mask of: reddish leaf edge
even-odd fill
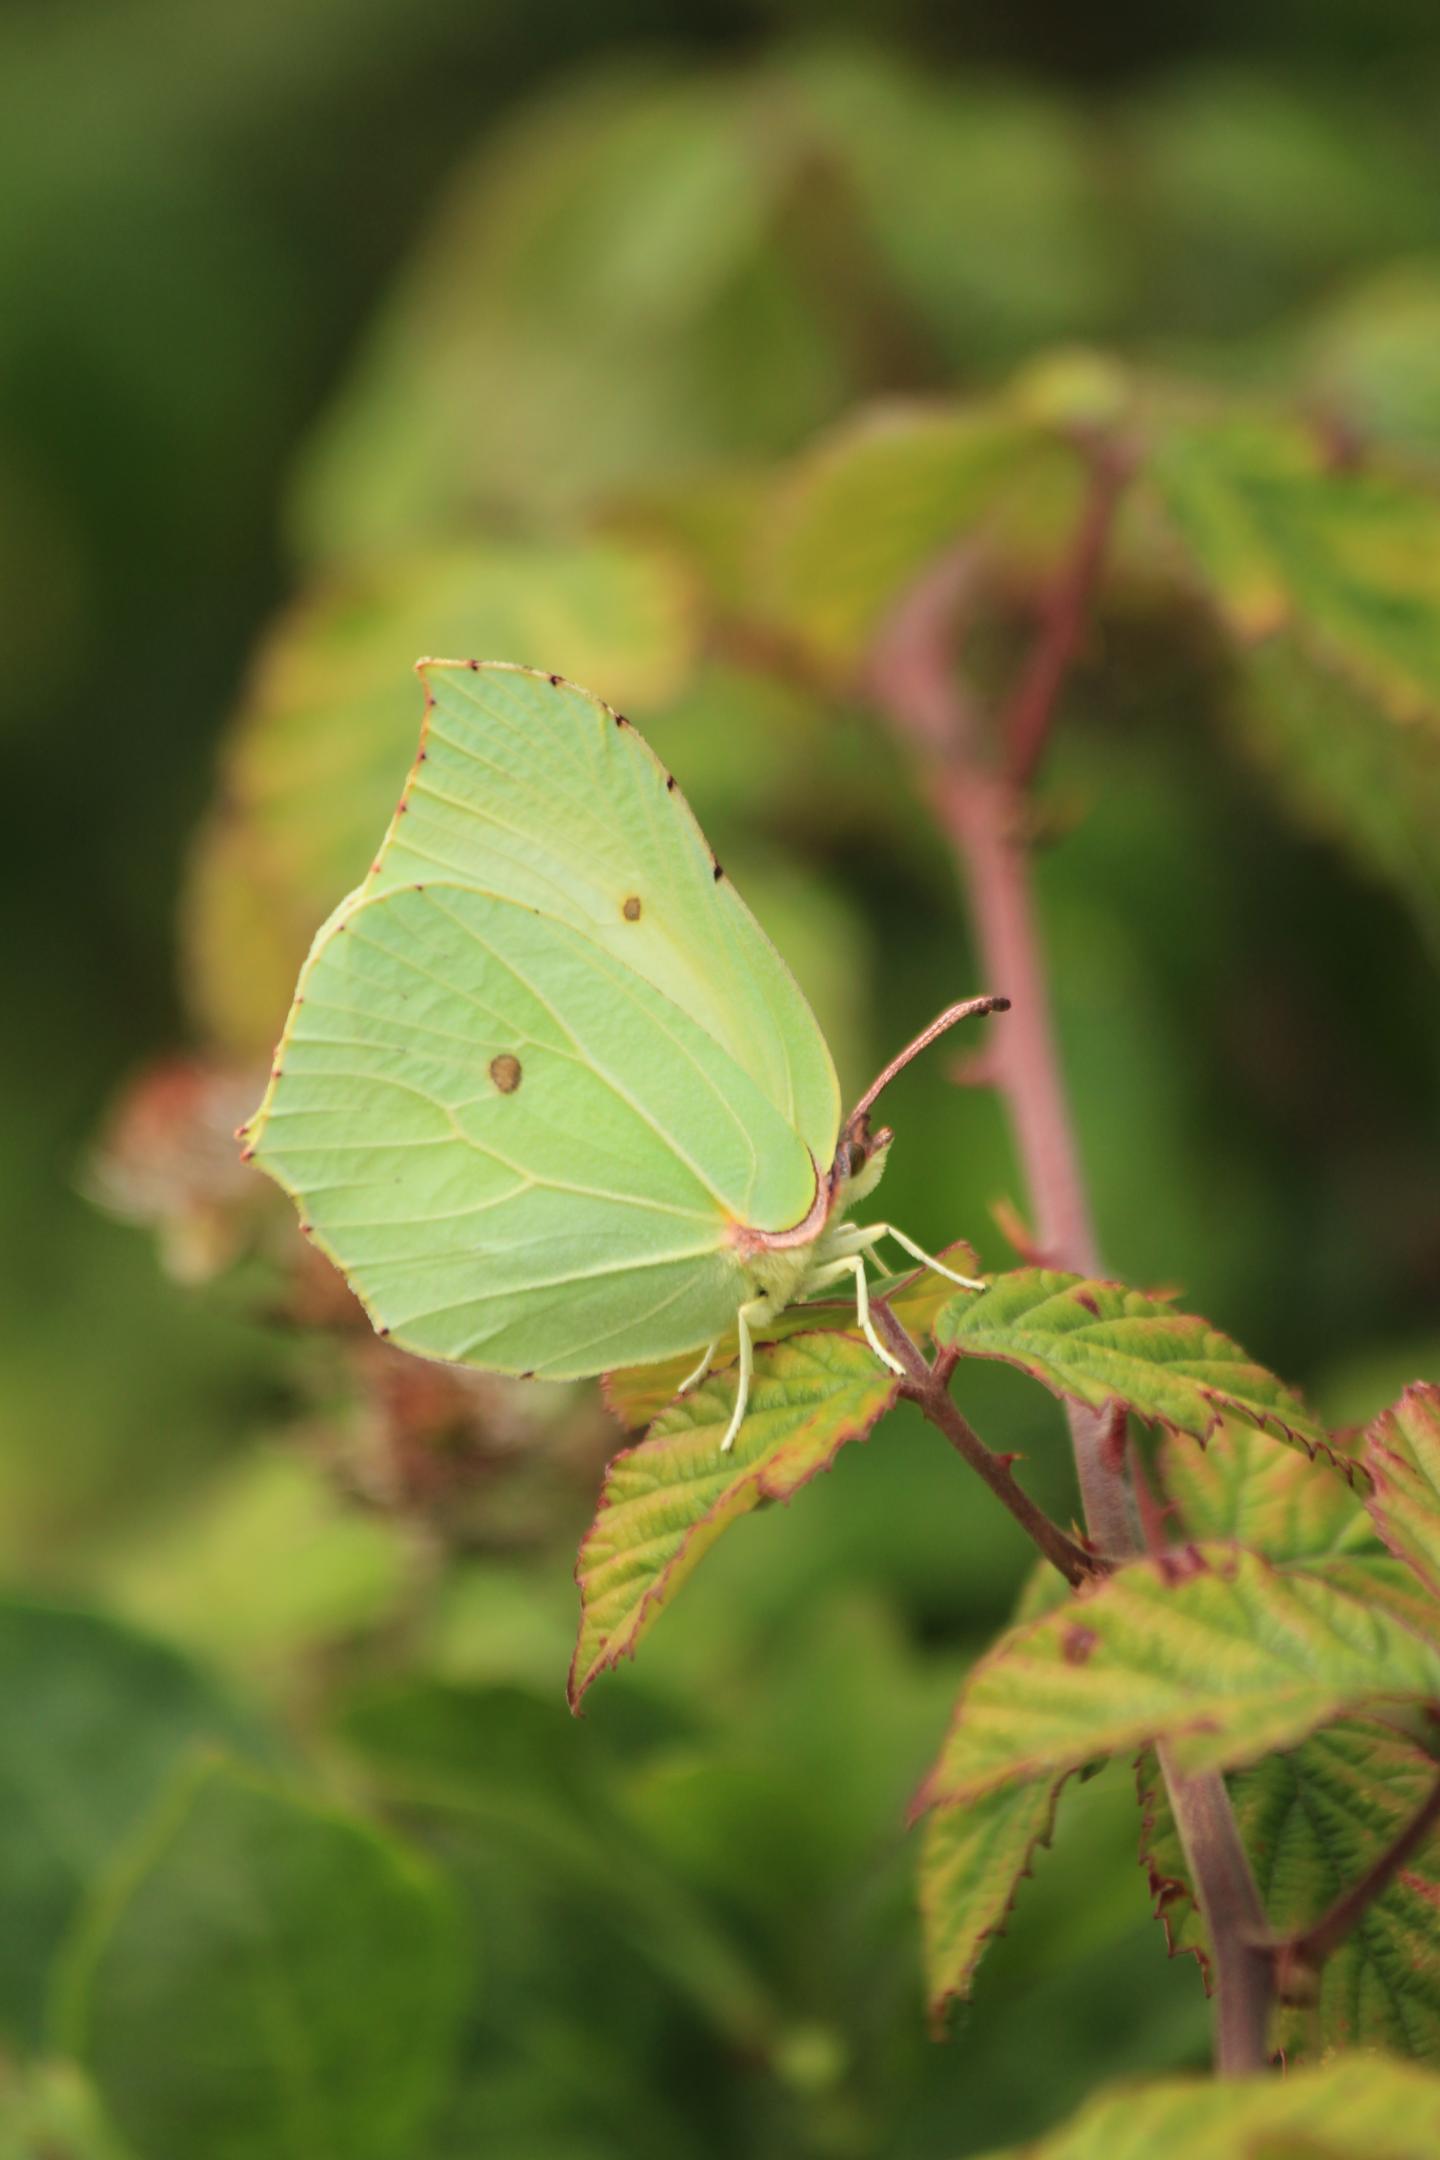
[[[1232,1579],[1240,1560],[1252,1557],[1270,1575],[1304,1574],[1324,1577],[1324,1559],[1289,1566],[1232,1539],[1188,1541],[1159,1553],[1141,1554],[1123,1565],[1127,1575],[1148,1569],[1169,1589],[1203,1574],[1214,1574],[1222,1580]],[[937,1784],[938,1757],[922,1780],[906,1814],[911,1826],[938,1807],[965,1804],[963,1797],[947,1792]],[[961,1696],[979,1671],[1004,1659],[1012,1639],[1043,1625],[1055,1615],[1049,1612],[1008,1630],[972,1664],[962,1685]],[[1072,1609],[1103,1595],[1115,1578],[1111,1572],[1074,1587],[1067,1602]],[[1044,1762],[1022,1762],[991,1790],[1043,1777],[1048,1771]],[[1428,1639],[1398,1614],[1389,1615],[1397,1627],[1421,1641]],[[1173,1728],[1171,1735],[1208,1729],[1204,1718]],[[959,1716],[958,1703],[945,1735],[946,1742]]]
[[[1367,1484],[1366,1508],[1377,1535],[1393,1557],[1403,1562],[1431,1595],[1440,1594],[1440,1586],[1394,1536],[1384,1505],[1389,1479],[1388,1465],[1402,1461],[1381,1433],[1384,1422],[1416,1409],[1440,1416],[1440,1383],[1414,1381],[1406,1385],[1394,1402],[1376,1414],[1364,1430],[1365,1455],[1360,1465]]]
[[[1022,1356],[997,1350],[975,1349],[963,1343],[948,1342],[942,1347],[961,1361],[971,1358],[1006,1363],[1041,1385],[1059,1401],[1070,1402],[1102,1418],[1121,1410],[1156,1429],[1204,1447],[1228,1417],[1237,1417],[1253,1429],[1294,1446],[1312,1460],[1326,1460],[1355,1490],[1370,1481],[1362,1463],[1329,1440],[1317,1444],[1275,1412],[1258,1412],[1212,1388],[1192,1382],[1201,1400],[1212,1406],[1213,1414],[1203,1435],[1197,1436],[1161,1414],[1143,1411],[1121,1395],[1108,1396],[1097,1410],[1088,1397],[1042,1378]],[[1086,1275],[1076,1278],[1075,1291],[1093,1287],[1131,1292],[1135,1286],[1113,1278]],[[1226,1334],[1201,1314],[1188,1312],[1175,1316],[1221,1336]],[[1280,1385],[1290,1387],[1276,1375],[1270,1374]],[[1299,1400],[1299,1390],[1289,1389]]]
[[[1137,1801],[1141,1815],[1138,1862],[1145,1869],[1154,1918],[1160,1922],[1165,1937],[1167,1956],[1173,1960],[1190,1954],[1196,1961],[1206,1997],[1214,1993],[1214,1973],[1207,1941],[1179,1943],[1171,1916],[1176,1907],[1199,1910],[1192,1886],[1183,1878],[1167,1873],[1158,1865],[1153,1847],[1161,1805],[1168,1807],[1163,1779],[1152,1747],[1147,1747],[1134,1760]]]
[[[580,1636],[567,1675],[566,1695],[573,1715],[581,1716],[584,1697],[599,1676],[634,1658],[649,1619],[667,1602],[676,1568],[694,1531],[716,1515],[738,1482],[753,1482],[756,1506],[767,1502],[787,1505],[795,1493],[831,1469],[842,1446],[865,1439],[897,1403],[903,1383],[895,1376],[870,1416],[839,1428],[825,1457],[814,1466],[800,1484],[783,1493],[767,1483],[765,1464],[752,1465],[738,1476],[694,1524],[676,1555],[661,1569],[640,1600],[628,1638],[619,1648],[603,1650],[582,1675],[579,1670]],[[593,1520],[577,1551],[574,1579],[582,1601],[582,1634],[587,1552],[603,1516],[613,1504],[602,1487]],[[807,1330],[784,1339],[788,1345],[840,1335],[869,1350],[862,1336],[846,1330]],[[607,1466],[607,1486],[611,1469],[649,1446],[656,1418],[640,1440],[615,1452]]]
[[[1024,1859],[1014,1876],[1005,1904],[994,1922],[977,1936],[971,1955],[956,1981],[930,1997],[927,2006],[927,2020],[930,2038],[939,2044],[948,2038],[951,2017],[956,2005],[969,1999],[975,1974],[989,1944],[1005,1935],[1024,1883],[1034,1878],[1036,1855],[1051,1849],[1061,1796],[1068,1781],[1079,1773],[1068,1770],[1053,1781],[1045,1823],[1027,1846]],[[922,1889],[918,1900],[923,1914],[926,1902]],[[932,1811],[936,1816],[947,1811],[943,1806]],[[969,1803],[955,1803],[958,1808]]]

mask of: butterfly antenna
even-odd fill
[[[886,1086],[921,1052],[958,1022],[971,1017],[1008,1010],[1011,1002],[1007,997],[984,995],[958,1002],[947,1008],[889,1062],[855,1106],[847,1123],[847,1131],[852,1131],[860,1125]]]

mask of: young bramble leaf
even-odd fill
[[[1372,1479],[1370,1510],[1382,1539],[1392,1552],[1409,1564],[1433,1593],[1440,1597],[1440,1385],[1420,1383],[1407,1388],[1393,1408],[1384,1411],[1367,1429],[1364,1461]]]
[[[1327,1434],[1295,1394],[1232,1341],[1199,1317],[1177,1313],[1169,1304],[1118,1284],[1028,1267],[995,1278],[983,1296],[957,1299],[938,1317],[934,1335],[965,1355],[995,1358],[1018,1366],[1057,1394],[1100,1409],[1118,1401],[1144,1419],[1204,1442],[1224,1415],[1236,1415],[1315,1454],[1335,1458]]]
[[[610,1463],[595,1520],[576,1561],[583,1615],[568,1688],[576,1706],[595,1677],[633,1651],[642,1633],[728,1525],[765,1501],[787,1500],[811,1478],[829,1467],[842,1444],[865,1438],[898,1394],[898,1382],[859,1336],[812,1331],[777,1345],[758,1360],[747,1415],[730,1454],[719,1449],[733,1404],[733,1380],[717,1375],[671,1405],[641,1444],[621,1452]]]
[[[654,1364],[619,1369],[602,1377],[602,1392],[608,1408],[626,1431],[642,1431],[675,1397],[697,1362],[689,1353]],[[929,1337],[935,1316],[952,1298],[954,1286],[934,1270],[920,1268],[871,1287],[871,1301],[883,1298],[915,1339],[923,1344]],[[791,1306],[766,1325],[765,1344],[783,1341],[797,1334],[854,1329],[854,1300],[821,1299]],[[945,1246],[937,1256],[956,1273],[975,1275],[979,1262],[972,1248],[961,1240]],[[711,1370],[718,1373],[732,1366],[738,1352],[734,1334],[723,1340],[712,1360]],[[757,1344],[757,1361],[763,1366],[764,1350]]]
[[[1049,1842],[1063,1778],[1046,1778],[996,1789],[975,1802],[933,1809],[925,1822],[919,1868],[919,1898],[923,1930],[926,1979],[932,2020],[938,2028],[950,2001],[968,1996],[975,1969],[990,1937],[1002,1932],[1022,1880],[1028,1874],[1036,1848]]]
[[[1299,1746],[1232,1775],[1228,1782],[1236,1817],[1274,1931],[1280,1938],[1305,1929],[1358,1880],[1412,1819],[1434,1785],[1440,1766],[1410,1737],[1377,1720],[1356,1718],[1316,1732]],[[1436,1951],[1434,1917],[1440,1901],[1440,1838],[1433,1838],[1386,1883],[1321,1969],[1314,2004],[1281,2006],[1271,2037],[1289,2056],[1342,2046],[1382,2046],[1440,2061],[1440,1957]],[[1139,1769],[1146,1826],[1141,1851],[1173,1951],[1191,1951],[1206,1968],[1210,1948],[1154,1760],[1148,1752]]]
[[[1343,2055],[1325,2064],[1284,2076],[1206,2082],[1180,2077],[1144,2086],[1129,2085],[1094,2096],[1071,2122],[1032,2144],[989,2160],[1170,2160],[1427,2160],[1440,2146],[1440,2078],[1414,2065],[1368,2055]]]
[[[1235,1547],[1214,1545],[1124,1567],[1039,1622],[1013,1630],[974,1668],[959,1698],[952,1729],[919,1797],[921,1805],[965,1802],[1015,1783],[1078,1768],[1091,1758],[1168,1737],[1185,1773],[1241,1766],[1274,1749],[1294,1745],[1321,1724],[1380,1701],[1440,1701],[1440,1644],[1420,1638],[1385,1611],[1331,1582],[1320,1568],[1285,1571]]]
[[[1362,1497],[1348,1478],[1324,1460],[1310,1461],[1296,1451],[1275,1447],[1256,1426],[1227,1416],[1200,1449],[1170,1433],[1162,1435],[1156,1457],[1159,1486],[1177,1515],[1171,1534],[1194,1540],[1228,1539],[1278,1562],[1298,1562],[1360,1552],[1380,1551]]]

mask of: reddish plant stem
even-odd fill
[[[952,641],[957,612],[972,582],[974,557],[968,546],[941,560],[898,608],[872,659],[872,686],[894,729],[918,755],[937,815],[950,838],[973,905],[986,979],[1011,1000],[1013,1010],[993,1037],[994,1073],[1008,1108],[1034,1211],[1038,1244],[1048,1264],[1086,1274],[1099,1273],[1098,1251],[1050,1018],[1047,981],[1031,898],[1021,782],[1029,778],[1043,747],[1097,578],[1124,471],[1098,468],[1069,563],[1053,589],[1010,719],[1008,770],[998,774],[986,760],[977,716],[956,680]],[[1211,1940],[1216,1988],[1215,2057],[1221,2074],[1243,2075],[1263,2068],[1274,1976],[1260,1899],[1221,1776],[1183,1778],[1163,1746],[1158,1752],[1174,1817]],[[1067,1406],[1088,1537],[1106,1559],[1132,1558],[1145,1550],[1116,1433],[1107,1418]]]
[[[1080,646],[1103,565],[1115,513],[1132,469],[1132,459],[1121,447],[1103,443],[1093,449],[1088,497],[1071,551],[1049,595],[1034,647],[1003,720],[1007,778],[1018,791],[1028,786],[1038,768],[1066,676]]]
[[[871,1308],[875,1325],[906,1370],[903,1391],[982,1479],[1052,1565],[1076,1588],[1103,1570],[1103,1563],[1067,1534],[1040,1509],[1014,1478],[1009,1459],[990,1450],[974,1431],[951,1398],[943,1373],[930,1364],[890,1307],[877,1298]]]
[[[1311,1928],[1272,1946],[1276,1984],[1282,1996],[1288,1994],[1297,1982],[1307,1981],[1359,1921],[1369,1904],[1384,1889],[1396,1872],[1425,1841],[1440,1819],[1440,1777],[1414,1816],[1359,1880],[1344,1892]]]

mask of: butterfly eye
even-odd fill
[[[624,900],[621,912],[625,920],[633,922],[639,920],[642,913],[642,904],[639,896],[632,894]]]
[[[491,1078],[497,1090],[503,1094],[513,1093],[519,1086],[522,1076],[522,1068],[519,1060],[512,1053],[501,1053],[491,1060],[489,1070]]]

